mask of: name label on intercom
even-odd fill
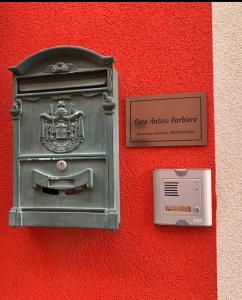
[[[183,145],[207,145],[207,125],[206,102],[206,94],[201,92],[199,93],[174,94],[164,95],[154,95],[134,97],[127,98],[126,107],[126,143],[128,147],[172,146]]]

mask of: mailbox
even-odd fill
[[[114,59],[110,56],[103,56],[91,50],[70,46],[59,46],[42,50],[30,56],[14,67],[10,67],[14,78],[14,98],[11,113],[13,121],[14,137],[14,203],[9,216],[11,226],[60,226],[106,228],[114,229],[118,228],[120,220],[119,197],[118,105],[118,88],[117,73],[113,65]]]

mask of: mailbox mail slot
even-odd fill
[[[64,75],[55,76],[50,75],[31,77],[26,77],[18,78],[18,92],[20,93],[46,91],[55,91],[69,89],[80,89],[100,87],[107,87],[107,70],[97,70],[94,72],[92,71],[80,72]]]
[[[59,46],[40,51],[27,58],[15,67],[10,68],[14,76],[14,99],[11,111],[14,125],[14,203],[10,213],[10,226],[62,226],[108,228],[113,229],[118,228],[120,220],[119,199],[118,127],[118,94],[117,73],[113,65],[113,57],[105,57],[91,50],[70,46]]]

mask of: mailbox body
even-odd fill
[[[14,76],[14,99],[11,111],[14,130],[14,203],[9,216],[11,226],[60,226],[106,228],[114,229],[118,228],[120,220],[119,197],[119,164],[118,135],[118,84],[117,73],[113,65],[113,57],[106,57],[87,49],[70,46],[58,46],[40,51],[27,58],[15,67],[10,68]]]

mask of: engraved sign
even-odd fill
[[[131,97],[127,97],[126,108],[126,145],[130,147],[171,146],[202,145],[207,145],[207,122],[206,99],[206,94],[202,92],[198,93],[186,93],[162,95],[155,95]]]

